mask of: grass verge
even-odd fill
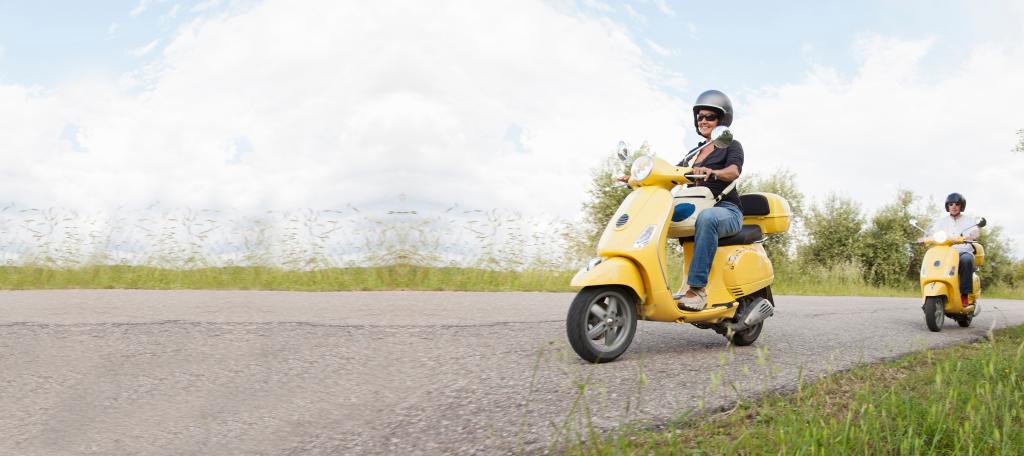
[[[139,266],[92,266],[70,269],[58,269],[39,267],[0,267],[0,289],[236,289],[304,291],[397,290],[526,291],[570,291],[568,284],[574,272],[537,270],[515,271],[499,271],[469,268],[435,268],[401,265],[381,267],[361,268],[331,268],[312,271],[299,271],[265,267],[238,267],[173,269]]]
[[[569,449],[571,454],[871,454],[944,454],[1024,455],[1024,325],[997,331],[987,340],[972,344],[922,352],[882,364],[866,366],[828,377],[814,384],[804,384],[791,394],[767,396],[753,402],[740,404],[728,415],[701,420],[692,425],[660,431],[626,431],[616,436]]]
[[[18,267],[0,267],[0,289],[233,289],[311,291],[410,290],[489,291],[537,291],[568,292],[575,291],[568,284],[575,271],[532,269],[520,271],[498,271],[480,268],[430,267],[406,265],[354,268],[331,268],[312,271],[299,271],[268,267],[234,267],[173,269],[144,266],[91,266],[63,269],[30,266]],[[772,291],[781,295],[880,296],[915,297],[920,292],[915,283],[908,283],[903,287],[874,287],[866,284],[855,274],[845,270],[831,271],[791,271],[779,268]],[[1024,290],[985,288],[984,298],[1024,299]],[[669,273],[673,277],[680,277],[679,267],[670,264]]]

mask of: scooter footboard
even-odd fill
[[[639,269],[635,263],[623,257],[613,257],[599,263],[589,270],[582,270],[574,276],[570,284],[574,287],[584,287],[600,285],[624,285],[632,289],[642,303],[646,297],[644,283]]]

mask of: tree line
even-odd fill
[[[891,200],[874,211],[866,211],[857,200],[838,193],[830,193],[820,200],[810,203],[795,185],[798,177],[791,171],[782,169],[767,175],[750,175],[740,179],[740,193],[771,192],[786,198],[792,209],[791,229],[785,233],[768,236],[763,245],[776,266],[798,271],[823,268],[852,267],[858,270],[866,284],[882,287],[905,287],[917,284],[921,263],[926,247],[914,242],[922,233],[909,223],[912,218],[925,228],[944,210],[940,203],[931,202],[909,190],[898,190]],[[629,172],[621,161],[611,158],[593,169],[589,197],[583,205],[585,221],[570,244],[579,257],[588,257],[594,254],[598,238],[613,214],[630,189],[614,185],[614,177]],[[988,225],[982,229],[980,241],[985,247],[985,265],[981,270],[984,286],[1024,287],[1024,259],[1017,259],[1012,255],[1013,245],[997,222],[990,219]],[[633,153],[634,157],[647,152],[646,144]],[[978,216],[967,211],[967,216]]]

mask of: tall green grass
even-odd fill
[[[187,269],[144,266],[96,265],[69,268],[56,268],[45,266],[0,266],[0,289],[217,289],[321,291],[396,290],[499,291],[530,291],[569,292],[576,291],[568,285],[576,270],[529,268],[515,270],[457,267],[436,267],[404,264],[372,267],[329,268],[306,270],[253,266],[207,267]],[[910,297],[919,296],[919,285],[908,282],[904,288],[884,288],[868,286],[856,274],[844,269],[830,271],[804,272],[783,269],[776,271],[775,294],[802,295]],[[986,289],[982,290],[985,298],[1023,299],[1024,289]],[[674,287],[682,282],[679,272],[682,266],[674,265],[669,267]]]
[[[937,454],[1013,455],[1024,454],[1024,326],[996,331],[989,339],[975,344],[922,352],[891,362],[859,368],[823,379],[817,383],[800,385],[794,393],[772,395],[738,405],[732,412],[703,419],[689,419],[686,424],[659,431],[626,430],[609,438],[592,440],[570,448],[567,453],[592,455],[671,454],[797,454],[820,455],[847,454]]]
[[[429,267],[410,265],[387,266],[359,268],[328,268],[305,271],[266,267],[234,267],[174,269],[140,266],[86,266],[78,268],[58,269],[43,267],[0,267],[0,289],[227,289],[317,291],[403,290],[512,291],[570,291],[568,284],[574,271],[540,270],[501,271],[477,268]]]

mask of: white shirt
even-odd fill
[[[979,221],[975,218],[966,216],[962,214],[955,218],[947,213],[934,220],[928,231],[929,236],[938,231],[943,231],[949,236],[960,236],[962,232],[966,240],[970,241],[979,239],[980,231],[978,227],[974,225]],[[973,247],[969,244],[956,244],[953,247],[962,252],[973,253],[974,251]]]

